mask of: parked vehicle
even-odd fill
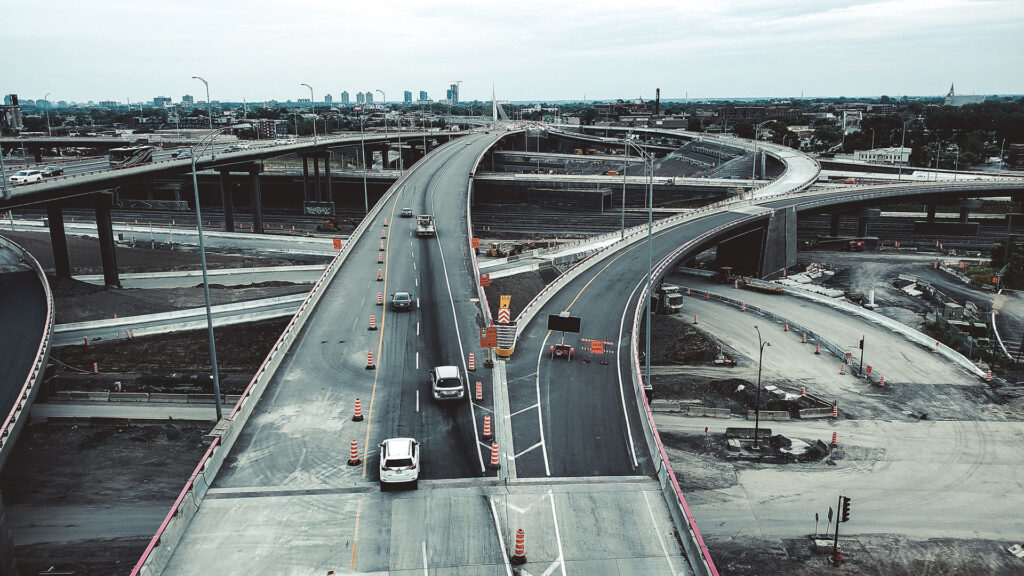
[[[419,444],[414,438],[389,438],[379,444],[379,476],[382,486],[387,484],[410,483],[413,488],[417,488],[420,469],[420,457]]]

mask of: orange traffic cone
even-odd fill
[[[840,375],[845,375],[846,371],[846,367],[845,363],[842,363],[840,369]]]
[[[986,376],[985,381],[987,382],[991,382],[992,380],[992,370],[988,370]]]
[[[387,227],[388,225],[388,221],[385,217],[383,224],[384,227]]]
[[[698,316],[696,313],[694,316],[693,324],[698,324]]]
[[[807,343],[807,335],[806,333],[802,333],[802,343]]]
[[[832,418],[837,420],[838,416],[838,407],[837,403],[834,403],[832,407]]]
[[[386,238],[386,230],[382,229],[381,233],[381,237],[382,239]]]
[[[356,439],[350,442],[350,457],[348,461],[348,466],[356,466],[362,463],[359,457],[358,447]]]
[[[485,415],[484,417],[483,432],[482,436],[483,440],[489,440],[493,439],[493,436],[491,428],[491,420],[490,415]]]
[[[525,533],[523,529],[517,529],[513,554],[510,560],[513,565],[520,565],[526,563],[525,540]]]
[[[383,274],[382,269],[378,268],[377,275],[377,281],[382,281],[383,279]]]
[[[837,446],[837,432],[833,432],[833,434],[831,444],[833,447]]]
[[[815,352],[813,352],[817,355],[821,354],[820,353],[820,343],[816,343]]]
[[[705,300],[709,300],[710,293],[707,291],[705,293]]]
[[[872,367],[871,365],[867,365],[866,368],[866,374],[869,375],[872,373]]]
[[[383,305],[383,296],[381,291],[377,291],[377,305]]]
[[[98,363],[93,362],[93,372],[94,374],[98,374]]]
[[[482,401],[483,399],[482,382],[477,380],[475,387],[475,401]]]
[[[370,320],[369,327],[368,329],[372,331],[377,329],[377,327],[375,319],[375,315],[370,315]]]
[[[879,387],[885,387],[885,376],[881,374],[879,382]]]
[[[475,371],[475,358],[474,353],[469,353],[468,368],[469,371]]]
[[[373,351],[369,349],[367,357],[367,363],[365,369],[368,370],[375,370]]]
[[[380,242],[379,250],[384,250],[384,242],[382,239]]]
[[[787,322],[785,323],[784,324],[784,331],[787,332],[789,331],[789,323]]]
[[[490,460],[489,467],[493,469],[497,469],[500,468],[499,455],[499,447],[497,443],[493,441],[491,449],[491,456]]]
[[[354,404],[354,414],[351,420],[358,422],[364,420],[361,407],[361,400],[356,397]]]
[[[379,252],[378,255],[378,263],[383,263],[383,256],[384,256],[383,252]]]
[[[805,387],[801,387],[801,395],[806,395],[806,392]]]
[[[741,311],[745,312],[746,311],[746,307],[745,303],[741,303]]]

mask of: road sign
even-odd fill
[[[475,249],[479,248],[480,244],[479,238],[475,237],[471,239],[471,247]]]
[[[604,342],[599,340],[593,340],[590,344],[590,349],[593,354],[604,354]]]
[[[333,241],[333,249],[336,250],[341,250],[343,244],[342,239],[338,238],[334,238]]]
[[[482,327],[480,330],[480,344],[481,348],[493,348],[497,346],[497,328],[492,326],[487,327]]]
[[[490,282],[489,273],[481,273],[480,276],[480,284],[482,287],[486,287],[490,286]]]
[[[498,312],[498,322],[502,324],[508,324],[510,321],[510,310],[507,308],[501,308]]]
[[[500,295],[500,308],[504,309],[508,309],[510,305],[511,295]]]

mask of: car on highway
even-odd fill
[[[28,184],[34,182],[40,182],[43,178],[42,171],[37,169],[20,170],[9,178],[10,185]]]
[[[410,218],[413,216],[413,212],[412,208],[406,207],[401,209],[400,213],[400,217],[405,218]]]
[[[379,476],[382,487],[389,484],[410,483],[413,488],[417,488],[420,469],[420,459],[419,442],[412,438],[389,438],[379,444]]]
[[[251,148],[250,144],[246,143],[235,143],[237,144],[232,144],[228,146],[224,149],[224,152],[232,152],[244,150],[247,150]]]
[[[63,175],[64,171],[63,167],[51,166],[47,166],[42,169],[42,175],[44,178],[48,177],[52,177],[56,176]]]
[[[405,291],[401,291],[393,293],[391,306],[393,310],[409,310],[412,306],[412,298],[410,293]]]
[[[191,158],[192,154],[191,149],[187,148],[180,148],[175,150],[171,154],[171,158]]]
[[[443,400],[450,399],[455,400],[463,398],[465,394],[465,388],[461,370],[456,366],[437,366],[429,372],[430,378],[432,395],[435,400]]]

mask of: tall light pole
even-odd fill
[[[955,182],[957,179],[958,165],[959,149],[957,149],[955,153],[954,175],[954,177],[953,181]]]
[[[759,450],[758,440],[759,424],[759,416],[762,366],[763,352],[765,347],[770,346],[770,342],[763,341],[758,328],[755,324],[755,330],[757,331],[759,342],[759,354],[758,375],[757,392],[755,408],[755,428],[753,450]]]
[[[624,239],[624,230],[625,210],[627,181],[627,175],[629,152],[629,143],[631,131],[627,133],[627,141],[624,145],[623,183],[622,197],[620,235],[620,239]]]
[[[201,77],[197,76],[193,76],[192,79],[197,79],[203,82],[206,89],[206,98],[208,111],[209,125],[209,129],[212,130],[212,104],[210,98],[209,86],[207,81]]]
[[[364,125],[369,116],[364,115],[360,122],[360,140],[362,159],[363,182],[364,194],[364,214],[368,214],[368,200],[367,177],[366,173],[367,169],[366,162],[366,155],[364,137]]]
[[[52,131],[48,112],[50,107],[49,96],[50,93],[47,92],[44,96],[44,99],[47,103],[46,116],[48,132],[48,136],[52,137]]]
[[[647,292],[645,350],[645,382],[650,383],[651,341],[652,323],[652,303],[653,299],[652,288],[653,246],[653,187],[654,153],[645,151],[648,164],[648,252],[649,262],[647,274]]]
[[[231,128],[224,128],[210,134],[202,139],[191,149],[191,163],[195,205],[198,236],[199,242],[207,324],[210,355],[211,360],[216,414],[218,422],[222,419],[222,408],[218,365],[217,360],[208,277],[206,256],[197,178],[197,160],[199,155],[204,153],[212,144],[218,134]],[[208,137],[209,140],[200,152],[200,147]],[[235,128],[239,128],[243,125],[236,125]]]
[[[6,170],[4,165],[3,152],[2,145],[0,145],[0,197],[6,199],[8,195],[6,174]],[[12,228],[13,231],[13,225]]]
[[[313,114],[313,128],[314,144],[317,140],[316,123],[316,116],[314,100],[314,95],[313,88],[309,85],[305,83],[301,83],[301,85],[306,87],[309,89],[311,97],[310,99],[311,107]]]
[[[902,128],[902,132],[900,152],[900,160],[899,167],[898,180],[902,180],[903,155],[905,147],[905,143],[906,127],[909,122],[914,119],[904,121]]]

